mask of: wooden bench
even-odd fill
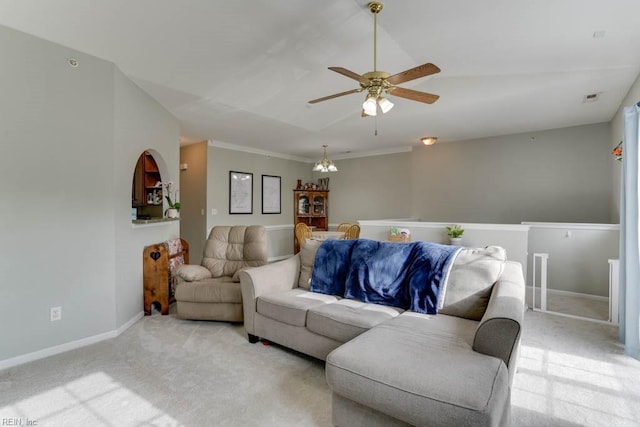
[[[177,265],[189,263],[189,244],[182,238],[151,245],[146,247],[143,252],[143,280],[144,302],[144,315],[150,315],[152,306],[155,303],[159,304],[162,315],[169,314],[169,305],[175,301],[172,276],[171,272]]]

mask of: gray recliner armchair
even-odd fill
[[[211,320],[237,322],[243,322],[242,297],[238,275],[241,270],[267,264],[268,250],[266,229],[262,226],[255,225],[251,226],[217,226],[213,227],[206,242],[201,265],[181,265],[173,272],[177,278],[175,293],[178,315],[183,318],[197,320]]]

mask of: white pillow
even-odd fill
[[[202,280],[213,277],[211,273],[207,268],[199,265],[193,265],[185,264],[177,267],[173,273],[174,275],[179,277],[186,281],[190,282]]]

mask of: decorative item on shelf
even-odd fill
[[[301,179],[297,179],[297,183],[296,188],[297,190],[301,190],[303,188],[302,185],[302,181]]]
[[[338,171],[338,170],[333,161],[329,160],[327,156],[327,149],[328,145],[323,145],[324,154],[322,159],[316,162],[312,170],[316,172],[334,172]]]
[[[329,189],[329,178],[321,178],[319,179],[318,180],[318,189],[322,191],[328,191]]]
[[[462,237],[464,233],[464,229],[460,226],[456,224],[457,225],[448,226],[446,227],[447,233],[449,237],[450,243],[452,245],[461,245],[462,241]]]
[[[410,242],[410,234],[411,234],[409,229],[405,228],[392,227],[390,230],[389,241],[394,242]]]
[[[162,183],[162,186],[166,191],[165,199],[167,200],[169,208],[164,212],[168,218],[179,218],[179,211],[181,207],[181,203],[177,200],[177,196],[178,190],[174,191],[173,186],[174,185],[172,181],[166,183]],[[172,201],[172,192],[174,196]]]
[[[616,146],[611,152],[611,154],[613,154],[615,156],[616,160],[621,161],[623,160],[623,141],[620,141]]]

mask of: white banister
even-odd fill
[[[615,325],[619,325],[619,306],[618,308],[619,300],[619,259],[608,259],[609,267],[609,322]]]
[[[539,258],[540,262],[540,310],[547,312],[547,262],[549,255],[546,253],[533,253],[532,280],[532,284],[533,296],[532,303],[535,311],[536,294],[535,296],[536,282],[536,268],[537,262],[535,261]]]

